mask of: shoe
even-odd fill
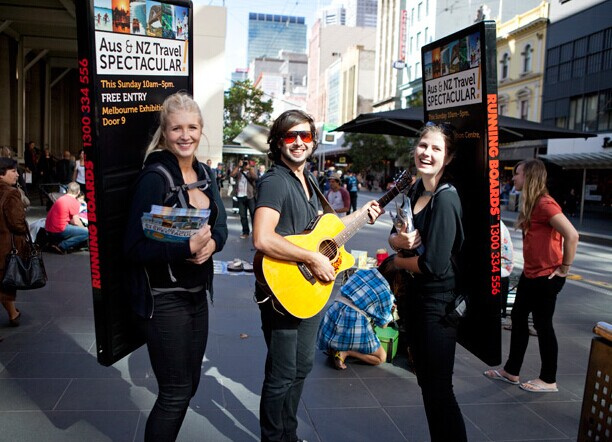
[[[341,357],[341,355],[339,351],[337,351],[333,353],[333,359],[334,367],[338,370],[344,370],[348,367],[344,364],[345,359]]]
[[[9,323],[10,327],[18,327],[20,324],[21,311],[17,310],[18,313],[16,317],[12,319],[9,319]]]
[[[538,336],[538,334],[535,328],[531,325],[530,324],[528,328],[529,330],[529,335],[534,336]]]
[[[520,381],[515,381],[508,378],[502,375],[497,369],[492,369],[494,370],[488,370],[483,372],[483,375],[488,378],[493,380],[497,380],[508,383],[514,385],[518,385]]]
[[[244,233],[240,235],[240,236],[241,239],[245,239],[249,237],[249,234],[247,234],[249,233],[245,234]]]
[[[49,247],[51,251],[52,251],[57,254],[61,255],[65,255],[67,253],[57,245],[55,244],[51,244]]]
[[[511,327],[507,329],[511,329],[512,321],[510,317],[503,317],[501,320],[501,324],[506,330],[506,327]]]
[[[243,269],[246,272],[250,272],[248,273],[254,272],[253,265],[245,261],[242,261]]]
[[[241,272],[244,270],[243,261],[237,258],[232,261],[233,262],[228,263],[227,268],[228,271],[233,272]]]
[[[558,392],[558,388],[556,386],[552,386],[545,384],[540,379],[534,379],[520,384],[518,387],[525,391],[537,393],[543,393]]]

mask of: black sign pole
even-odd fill
[[[129,306],[129,297],[125,285],[125,261],[123,254],[124,233],[131,197],[131,188],[142,166],[145,150],[158,123],[158,114],[165,97],[178,91],[193,92],[193,7],[191,1],[173,0],[162,2],[119,0],[81,0],[76,2],[78,43],[79,91],[81,118],[82,143],[86,157],[86,198],[88,210],[91,275],[98,361],[104,365],[111,365],[144,343],[134,328],[134,317]]]
[[[455,159],[450,163],[449,170],[461,198],[465,236],[464,248],[461,258],[463,262],[469,261],[469,265],[461,266],[461,280],[468,284],[464,289],[470,297],[469,315],[460,327],[459,342],[467,349],[488,364],[495,365],[501,363],[500,284],[501,243],[499,195],[497,92],[495,21],[483,21],[422,47],[423,84],[425,120],[440,123],[449,123],[456,127],[458,143]]]

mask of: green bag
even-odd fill
[[[386,362],[391,362],[397,353],[397,349],[399,337],[399,331],[391,326],[388,326],[384,328],[376,326],[375,325],[374,330],[376,335],[380,341],[382,346],[386,350],[387,354]]]

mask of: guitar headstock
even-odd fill
[[[408,170],[404,170],[396,177],[395,182],[395,187],[399,190],[397,191],[402,192],[405,190],[409,188],[412,183],[413,179],[413,177]]]

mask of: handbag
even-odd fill
[[[27,234],[27,243],[29,247],[29,254],[26,258],[22,258],[18,253],[15,243],[13,234],[11,234],[12,249],[6,258],[5,270],[2,285],[5,289],[14,290],[27,290],[40,288],[45,286],[47,281],[47,276],[40,247],[32,241],[29,231]]]

